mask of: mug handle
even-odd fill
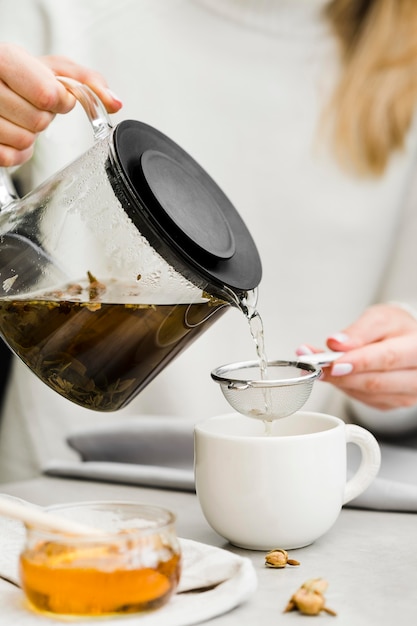
[[[357,471],[346,483],[343,498],[343,505],[360,495],[371,483],[377,475],[381,464],[381,453],[379,445],[375,437],[367,430],[359,426],[351,424],[345,424],[346,443],[353,443],[359,446],[361,453],[361,462]]]

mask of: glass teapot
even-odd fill
[[[202,333],[230,306],[240,306],[247,296],[255,293],[261,277],[261,264],[255,244],[239,214],[218,186],[188,154],[161,132],[139,121],[124,120],[113,128],[101,103],[88,87],[70,79],[59,77],[61,81],[83,106],[93,128],[94,144],[89,150],[22,199],[18,198],[6,170],[0,168],[0,333],[13,352],[45,383],[66,398],[82,406],[99,411],[114,411],[126,405],[180,352]]]

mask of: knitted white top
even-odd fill
[[[338,166],[320,128],[322,114],[338,75],[337,44],[321,13],[324,0],[67,0],[0,0],[0,40],[17,41],[33,52],[63,54],[101,71],[125,105],[113,122],[126,118],[142,120],[163,131],[193,155],[225,191],[245,220],[260,250],[264,272],[257,305],[264,322],[269,359],[292,358],[299,343],[323,345],[326,337],[354,321],[367,305],[377,300],[417,301],[417,281],[409,276],[417,268],[416,217],[405,210],[415,202],[412,188],[417,135],[414,127],[403,152],[394,155],[383,178],[359,178]],[[143,391],[131,405],[116,415],[99,415],[72,405],[47,388],[22,366],[16,367],[8,399],[3,412],[0,442],[0,474],[5,478],[31,475],[47,458],[72,456],[63,443],[66,432],[130,415],[165,414],[188,416],[191,421],[229,409],[216,385],[210,380],[210,370],[221,363],[255,358],[254,346],[245,317],[232,308]],[[92,143],[81,111],[59,118],[40,138],[36,156],[29,166],[37,183]],[[340,396],[327,384],[318,382],[307,407],[343,415]]]

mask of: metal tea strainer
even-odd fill
[[[289,416],[301,408],[309,398],[314,381],[320,376],[321,370],[319,366],[295,361],[276,360],[268,363],[265,377],[261,376],[259,361],[240,362],[221,366],[211,372],[212,379],[220,384],[224,396],[233,409],[246,416],[266,421],[270,421]]]

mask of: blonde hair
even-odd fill
[[[407,132],[411,124],[417,100],[417,0],[330,0],[324,14],[330,22],[340,42],[343,67],[342,75],[331,103],[334,148],[340,161],[357,172],[364,174],[382,175],[393,152],[403,148]]]

